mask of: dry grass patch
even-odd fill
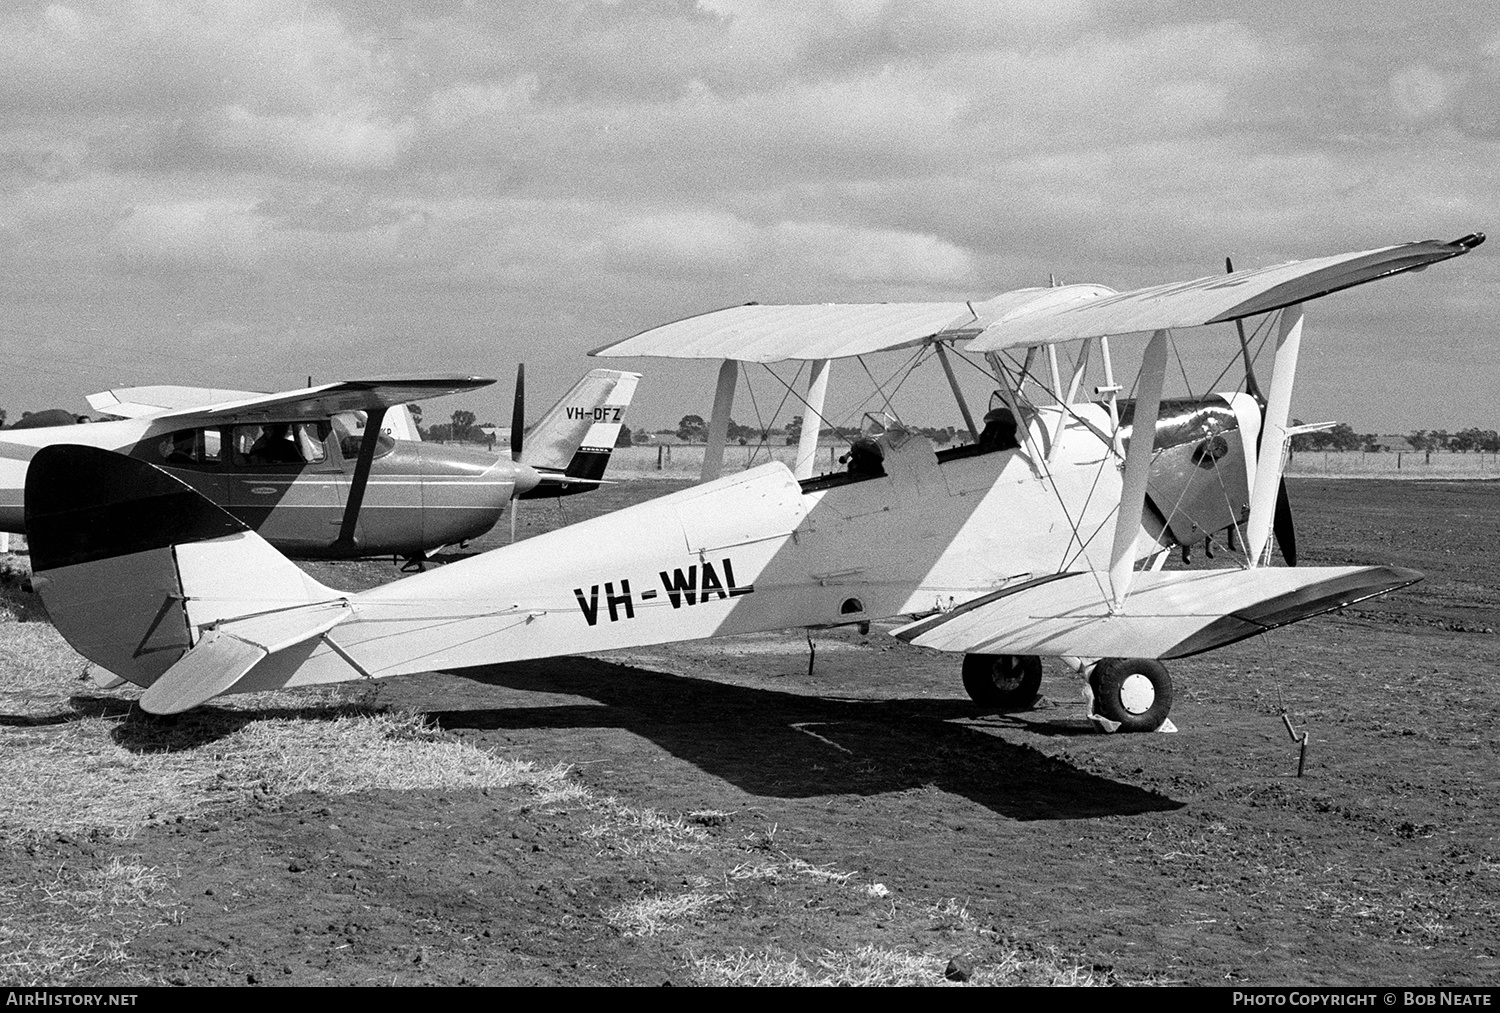
[[[721,893],[693,892],[644,898],[620,905],[605,912],[605,920],[625,936],[652,936],[666,932],[678,931],[682,927],[675,922],[696,915],[729,895]]]
[[[613,796],[593,803],[590,807],[600,812],[606,818],[581,832],[583,837],[598,842],[602,850],[617,851],[629,857],[662,852],[689,852],[707,850],[710,846],[708,835],[702,827],[690,825],[681,818],[665,816],[653,809],[623,806]]]
[[[950,957],[869,945],[847,952],[829,950],[809,959],[774,948],[755,951],[741,950],[715,957],[696,958],[692,963],[700,984],[715,986],[939,986],[959,984],[944,978]],[[976,966],[967,986],[1047,985],[1052,986],[1091,986],[1108,984],[1086,968],[1053,959],[1030,957],[1013,950],[997,961]]]
[[[787,858],[777,862],[747,862],[733,868],[726,875],[726,881],[768,881],[774,883],[797,878],[804,878],[846,886],[857,873],[838,870],[825,866],[820,866],[795,858]]]
[[[7,773],[8,789],[0,798],[0,838],[50,833],[100,831],[125,838],[152,822],[193,818],[255,799],[277,798],[299,792],[349,793],[373,789],[521,788],[536,793],[544,803],[568,802],[588,797],[563,766],[540,768],[530,763],[504,759],[450,737],[418,716],[386,713],[361,703],[362,687],[330,687],[225,697],[173,719],[154,719],[133,707],[141,691],[132,685],[102,692],[83,678],[87,663],[45,622],[17,622],[9,601],[34,598],[13,590],[0,603],[0,762]]]
[[[9,986],[40,986],[130,980],[127,941],[149,925],[175,920],[179,911],[157,898],[169,887],[169,877],[158,869],[114,857],[103,868],[78,871],[60,867],[51,881],[23,888],[10,887],[0,890],[0,983]]]
[[[505,759],[448,737],[420,716],[376,712],[345,701],[334,691],[283,692],[228,699],[194,711],[173,722],[157,720],[130,709],[128,695],[97,695],[45,713],[27,713],[28,723],[0,730],[0,749],[9,777],[9,790],[0,797],[0,836],[99,830],[125,838],[152,822],[192,818],[256,799],[278,798],[300,792],[344,794],[373,789],[424,789],[523,788],[549,798],[573,794],[565,767],[538,768],[532,763]]]

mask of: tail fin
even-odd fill
[[[626,410],[634,394],[640,374],[606,369],[594,369],[585,375],[542,419],[527,435],[521,461],[537,469],[543,475],[543,484],[530,492],[530,496],[554,496],[559,494],[558,483],[567,480],[579,481],[578,492],[601,479],[620,431]]]
[[[35,585],[58,631],[87,659],[149,690],[141,705],[159,714],[182,710],[227,689],[267,654],[324,632],[348,615],[345,597],[309,577],[236,518],[160,468],[111,452],[78,445],[54,445],[37,451],[27,474],[25,512]]]
[[[383,422],[382,431],[394,439],[413,442],[421,442],[421,435],[408,407],[406,404],[397,404],[388,409]]]

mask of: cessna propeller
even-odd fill
[[[518,363],[515,390],[510,437],[510,448],[512,461],[519,463],[522,458],[524,421],[524,363]],[[510,505],[510,542],[515,543],[517,530],[517,516],[519,509],[519,496],[513,492]]]

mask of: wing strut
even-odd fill
[[[1296,373],[1304,315],[1300,303],[1285,307],[1281,320],[1270,388],[1263,420],[1257,466],[1251,494],[1250,515],[1246,532],[1246,546],[1249,567],[1261,565],[1267,548],[1281,483],[1285,443],[1288,437],[1288,420],[1291,396]]]
[[[1129,449],[1126,458],[1125,471],[1111,556],[1110,579],[1112,594],[1110,613],[1118,612],[1123,605],[1133,578],[1135,548],[1140,527],[1150,466],[1154,450],[1154,441],[1167,359],[1166,347],[1168,330],[1156,330],[1148,343],[1142,360]]]
[[[1089,357],[1089,350],[1094,341],[1086,340],[1081,343],[1066,397],[1061,402],[1062,409],[1059,413],[1048,451],[1049,462],[1058,449],[1069,416],[1076,417],[1077,413],[1070,410],[1075,403],[1080,386],[1087,369]]]
[[[367,417],[359,453],[339,534],[334,543],[335,548],[352,553],[357,550],[354,535],[359,514],[366,491],[381,428],[387,410],[384,406],[370,410]]]
[[[824,416],[824,409],[831,365],[830,359],[813,360],[806,401],[807,412],[803,419],[793,476],[799,480],[811,477],[815,466],[819,434]]]
[[[975,443],[979,442],[979,431],[976,426],[953,370],[942,341],[936,340],[934,344],[939,359],[953,392],[962,416],[970,434],[971,441]]]
[[[1024,371],[1021,379],[1012,387],[1009,374],[997,353],[986,353],[986,358],[989,363],[997,381],[996,393],[1017,421],[1018,435],[1026,451],[1025,457],[1034,476],[1038,478],[1051,476],[1044,457],[1035,443],[1028,414],[1023,413],[1021,403],[1022,397],[1020,388],[1024,381]]]
[[[737,360],[726,358],[720,367],[714,404],[709,425],[700,481],[707,482],[719,477],[722,467],[723,454],[727,440],[730,415],[738,382],[739,364]]]

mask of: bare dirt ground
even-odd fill
[[[1011,716],[981,713],[961,691],[957,659],[848,630],[814,633],[815,665],[799,632],[398,679],[348,690],[233,697],[170,723],[142,717],[127,690],[101,691],[75,681],[79,665],[20,591],[4,595],[0,748],[9,782],[0,850],[0,977],[10,983],[126,982],[200,984],[645,984],[941,981],[951,959],[977,983],[1402,984],[1494,985],[1500,981],[1500,730],[1500,484],[1299,480],[1291,489],[1306,563],[1389,562],[1424,569],[1427,581],[1383,600],[1174,665],[1177,734],[1102,736],[1088,727],[1075,676],[1049,666],[1039,709]],[[569,520],[663,489],[640,481],[566,503]],[[320,578],[347,586],[389,579],[390,566],[319,566]],[[1279,699],[1310,738],[1306,776],[1280,717]],[[553,525],[557,509],[526,504],[523,530]]]

